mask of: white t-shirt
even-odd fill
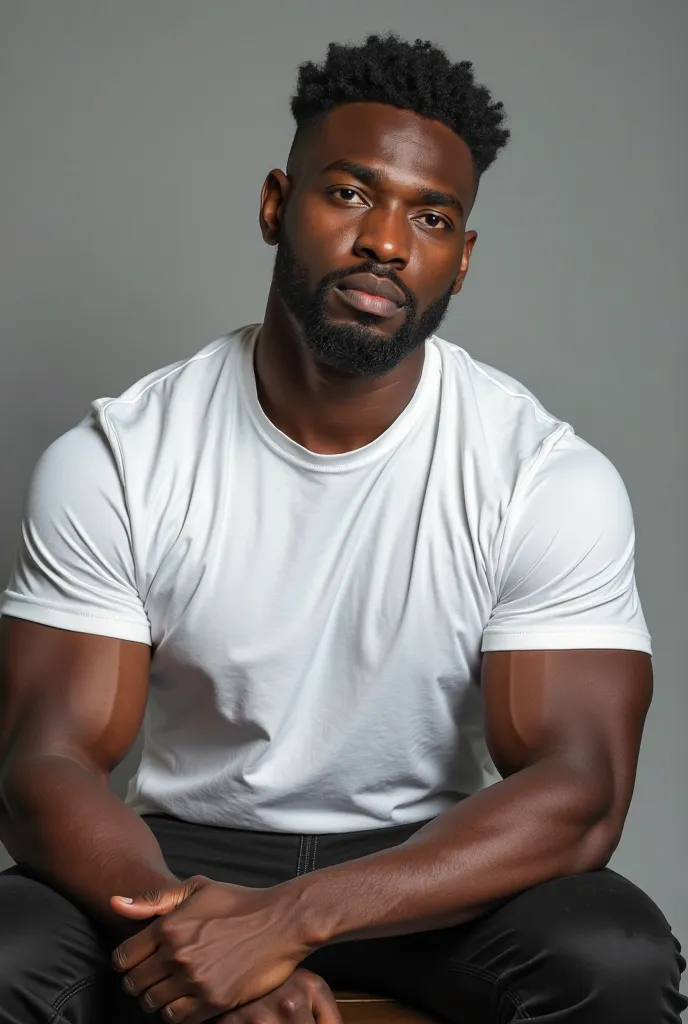
[[[413,398],[389,429],[366,447],[336,455],[314,454],[275,428],[257,399],[252,357],[259,324],[221,338],[187,360],[150,374],[118,398],[96,400],[89,416],[48,448],[35,470],[26,503],[22,543],[1,612],[60,628],[148,643],[154,649],[142,761],[126,800],[139,813],[156,811],[211,825],[311,834],[369,829],[430,819],[497,778],[485,744],[479,680],[482,650],[622,648],[651,652],[650,641],[634,582],[634,522],[625,486],[609,460],[545,410],[524,386],[434,335],[426,343],[424,369]]]

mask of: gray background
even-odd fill
[[[445,0],[347,0],[251,0],[0,0],[0,468],[0,575],[6,579],[17,536],[22,496],[34,461],[50,442],[84,415],[92,398],[117,394],[145,373],[192,353],[226,330],[262,317],[273,254],[258,237],[257,213],[260,185],[271,166],[283,166],[292,131],[288,102],[299,61],[321,57],[329,39],[358,40],[369,31],[393,28],[404,36],[440,40],[456,59],[468,58],[510,111],[513,143],[486,176],[470,223],[480,234],[468,280],[440,333],[525,382],[553,412],[614,460],[627,484],[636,514],[638,582],[655,647],[656,693],[646,731],[634,804],[613,865],[647,890],[665,911],[681,941],[688,941],[688,888],[685,882],[687,753],[683,740],[687,708],[685,661],[688,498],[686,490],[685,212],[688,7],[682,0]],[[135,763],[135,753],[117,772],[114,783],[119,792]]]

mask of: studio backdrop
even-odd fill
[[[0,0],[0,573],[4,587],[17,541],[23,495],[33,465],[46,446],[85,415],[93,398],[116,395],[146,373],[192,353],[228,330],[262,318],[274,251],[263,246],[258,229],[258,195],[267,170],[284,165],[292,133],[288,101],[300,61],[322,58],[329,40],[357,41],[373,30],[439,41],[454,59],[467,59],[509,110],[513,142],[485,176],[469,225],[480,233],[468,279],[439,333],[518,379],[617,465],[627,485],[636,518],[638,586],[655,647],[656,690],[645,734],[634,801],[613,866],[643,887],[661,906],[683,944],[688,940],[688,797],[686,638],[687,553],[686,234],[688,6],[681,0],[350,0],[346,4],[314,0]],[[114,775],[113,784],[120,794],[136,762],[136,749]]]

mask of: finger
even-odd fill
[[[343,1024],[341,1012],[334,996],[327,985],[312,998],[311,1011],[316,1024]]]
[[[119,945],[112,953],[111,962],[114,969],[120,972],[126,973],[152,955],[159,947],[159,940],[158,933],[153,923]]]
[[[316,1020],[313,1007],[305,1002],[293,1011],[286,1010],[279,1008],[278,1015],[280,1024],[316,1024]]]
[[[161,1015],[163,1020],[172,1024],[189,1024],[200,1008],[199,1002],[195,997],[189,996],[184,996],[169,1003],[163,1010]],[[224,1020],[224,1017],[216,1019],[217,1021]]]
[[[164,889],[152,889],[133,897],[117,896],[111,897],[111,905],[118,913],[131,919],[145,919],[153,916],[166,914],[175,909],[195,890],[189,883],[182,883],[178,885]]]
[[[122,982],[122,988],[128,994],[135,997],[142,995],[146,990],[174,976],[174,972],[164,958],[160,950],[126,974]]]
[[[147,989],[138,1000],[141,1007],[146,1013],[153,1013],[164,1008],[169,1005],[173,1005],[182,999],[189,997],[188,984],[182,979],[175,977],[168,977],[163,981]],[[164,1019],[170,1020],[169,1015]]]
[[[133,899],[128,897],[114,896],[110,898],[110,905],[114,911],[123,916],[133,919],[144,919],[147,917],[152,917],[156,915],[156,911],[150,908],[148,913],[143,913],[143,908],[133,905]]]

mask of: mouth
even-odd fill
[[[353,274],[341,281],[334,290],[344,302],[354,309],[384,318],[388,318],[395,315],[406,303],[406,297],[403,291],[387,278],[381,278],[369,273]]]
[[[348,305],[360,311],[370,313],[385,318],[395,315],[402,307],[392,300],[356,289],[336,287],[335,291]]]

